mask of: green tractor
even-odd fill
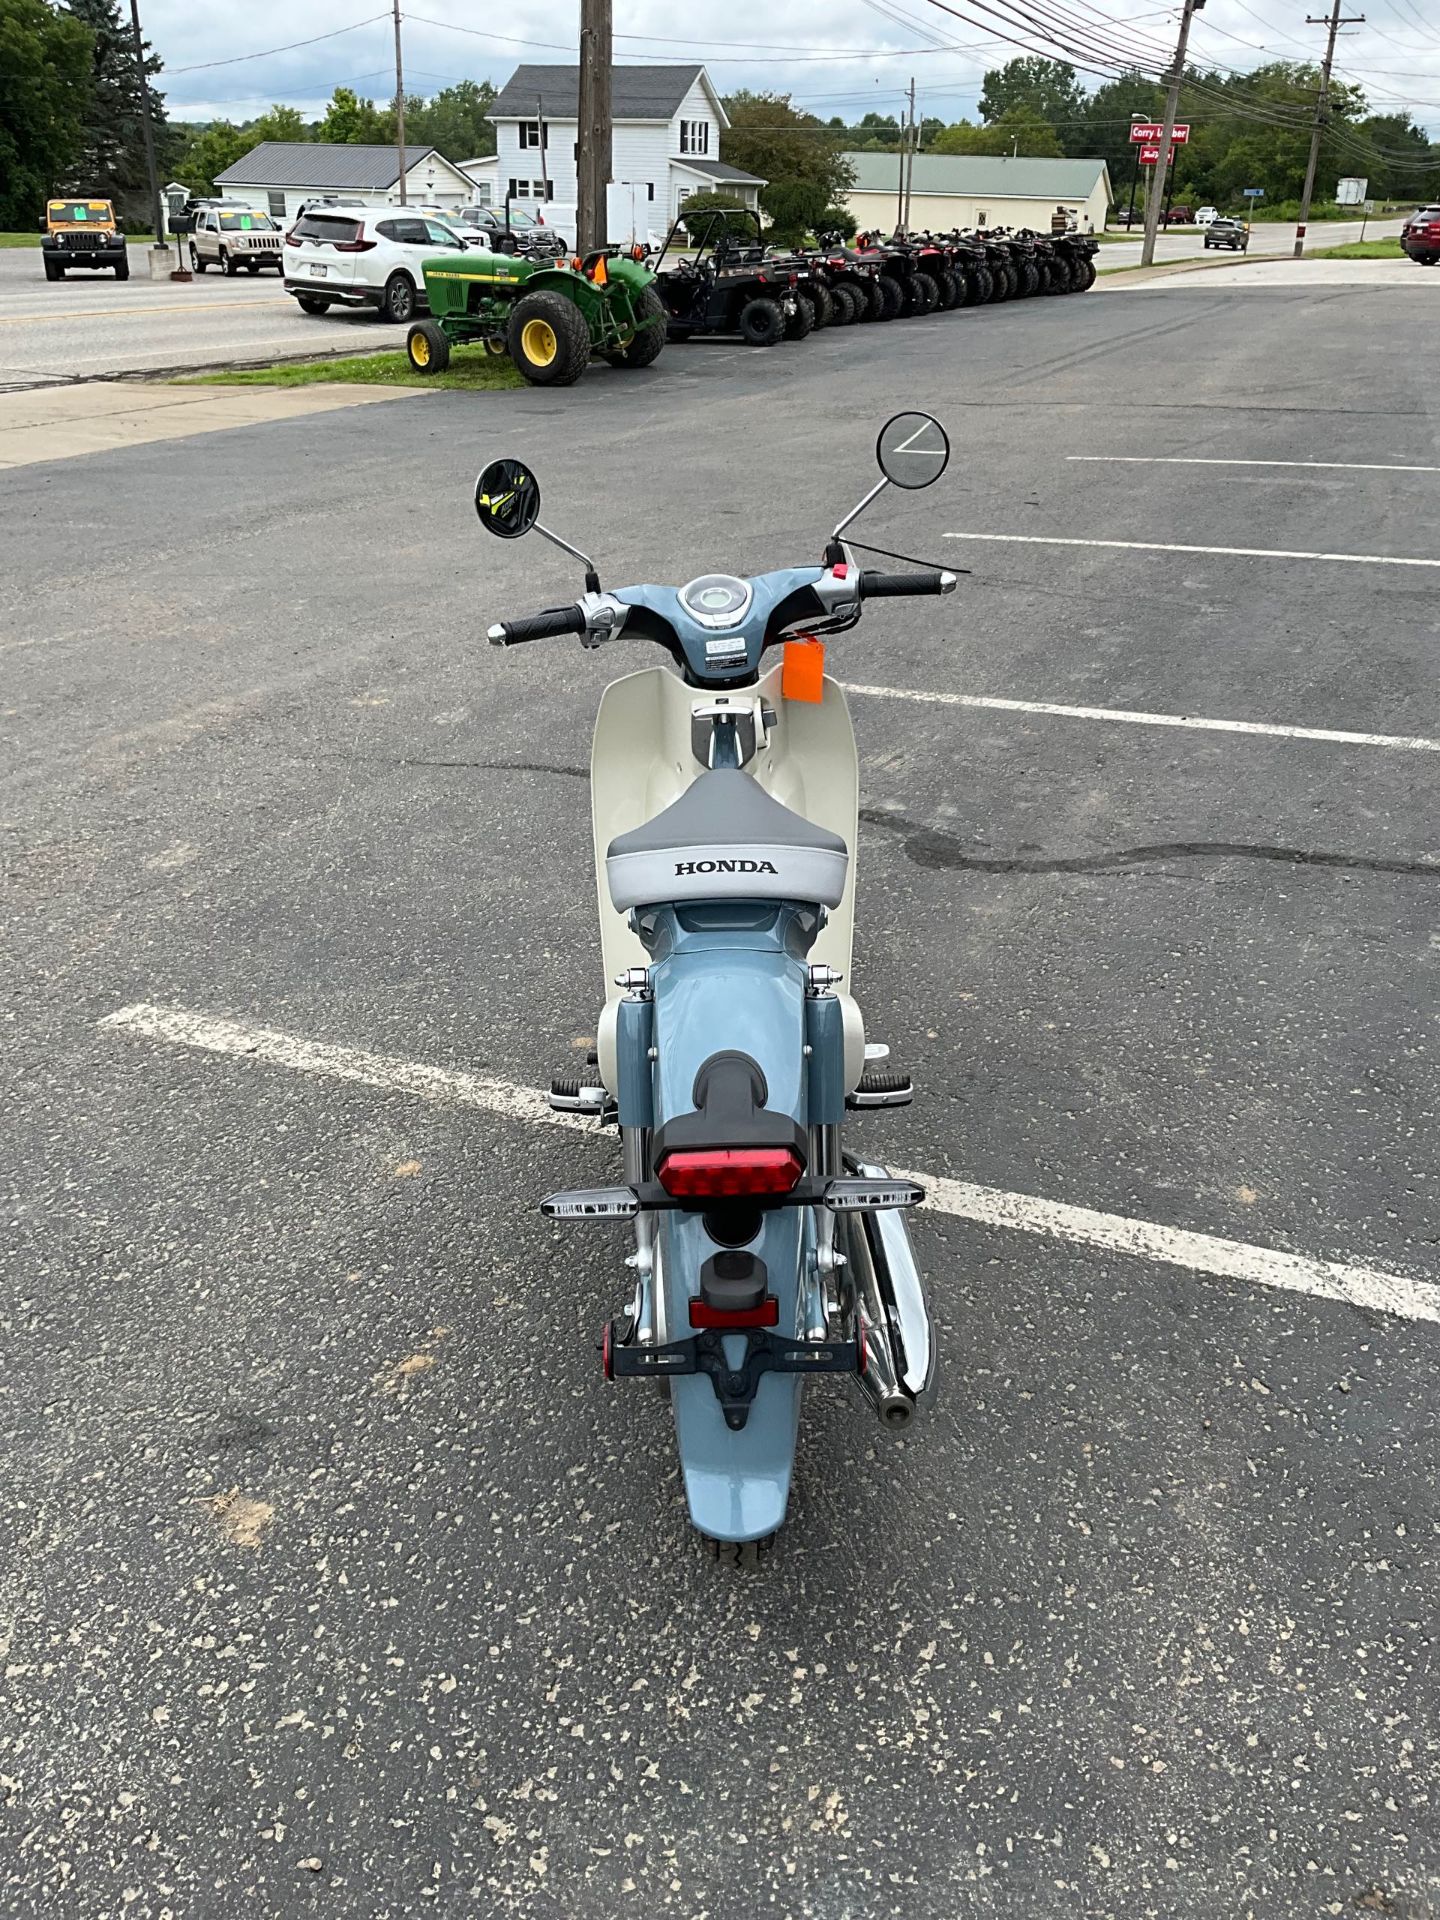
[[[536,386],[573,385],[596,354],[617,367],[645,367],[657,359],[666,342],[666,311],[653,284],[655,275],[633,256],[611,247],[574,261],[549,261],[481,250],[437,257],[422,263],[430,316],[410,327],[406,344],[411,366],[421,374],[441,373],[448,365],[452,347],[478,341],[493,355],[508,354],[525,381]]]

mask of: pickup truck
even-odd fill
[[[113,269],[117,281],[129,278],[129,266],[125,240],[109,199],[54,199],[47,201],[41,244],[43,265],[47,282],[61,280],[70,268]]]

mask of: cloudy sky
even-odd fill
[[[1038,35],[1015,28],[1018,47],[997,36],[1010,30],[973,0],[950,0],[964,19],[928,0],[688,0],[615,0],[616,62],[705,60],[722,92],[742,86],[784,91],[823,117],[897,110],[903,85],[915,74],[924,112],[951,120],[974,113],[982,73],[1022,51],[1047,51]],[[167,65],[162,84],[175,117],[244,119],[280,100],[317,115],[336,84],[384,98],[393,90],[393,32],[385,0],[251,0],[243,7],[196,7],[193,0],[140,0],[145,32]],[[404,36],[407,91],[429,93],[464,77],[502,82],[518,61],[574,61],[579,0],[531,0],[523,7],[478,6],[466,0],[406,0]],[[1407,105],[1422,124],[1440,133],[1440,10],[1433,0],[1367,0],[1368,22],[1342,35],[1336,70],[1363,86],[1377,111]],[[1309,7],[1286,0],[1211,0],[1195,21],[1191,51],[1207,63],[1244,70],[1268,59],[1319,57],[1325,34],[1303,22]],[[1090,22],[1084,44],[1105,47],[1102,63],[1130,53],[1158,67],[1174,37],[1177,11],[1150,0],[1043,0],[1048,18]]]

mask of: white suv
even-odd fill
[[[438,254],[464,251],[465,243],[453,227],[407,209],[317,208],[300,217],[285,237],[284,286],[306,314],[321,315],[333,304],[375,307],[386,320],[407,324],[425,307],[423,261]]]

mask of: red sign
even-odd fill
[[[1157,164],[1159,159],[1159,146],[1147,146],[1142,147],[1139,158],[1141,165],[1149,166]],[[1176,150],[1173,145],[1170,149],[1168,165],[1173,167],[1176,156]]]
[[[1187,144],[1190,136],[1190,123],[1177,123],[1172,130],[1172,139],[1177,144]]]
[[[1132,123],[1130,134],[1130,144],[1150,145],[1159,143],[1164,133],[1163,123],[1138,123]],[[1172,138],[1176,144],[1187,144],[1190,136],[1190,123],[1177,123],[1172,130]]]

